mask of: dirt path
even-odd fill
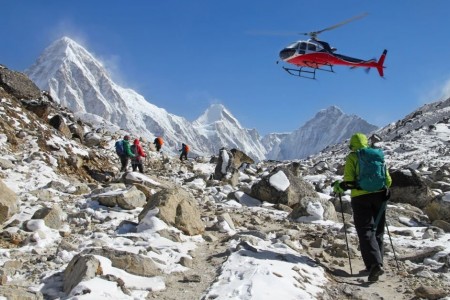
[[[381,275],[379,281],[372,283],[367,282],[368,273],[362,271],[365,267],[360,259],[352,259],[352,265],[353,275],[351,275],[347,260],[344,267],[340,267],[326,266],[324,267],[330,277],[333,286],[327,288],[329,295],[337,296],[335,299],[365,299],[375,300],[379,299],[392,300],[401,300],[412,299],[414,296],[414,284],[409,278],[405,276],[405,272],[398,271],[395,262],[385,258],[385,273]]]
[[[214,281],[218,273],[221,266],[227,257],[226,253],[227,243],[221,241],[226,237],[218,232],[209,232],[218,237],[217,241],[200,243],[192,254],[192,265],[189,266],[190,270],[182,273],[177,273],[167,274],[165,278],[166,290],[150,293],[147,297],[147,299],[169,300],[192,299],[201,299],[201,297]]]

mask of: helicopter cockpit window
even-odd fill
[[[291,44],[286,47],[288,49],[296,49],[297,48],[299,43],[297,42],[295,42]]]
[[[316,45],[311,43],[308,43],[307,47],[308,45],[308,51],[316,51]]]
[[[307,44],[305,42],[301,42],[299,46],[299,53],[301,54],[305,54],[305,51],[307,47]]]

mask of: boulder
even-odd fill
[[[3,285],[5,286],[0,286],[0,295],[2,299],[15,300],[43,300],[44,298],[42,294],[42,293],[34,291],[30,291],[28,287],[19,286],[15,285]]]
[[[63,117],[59,115],[55,115],[49,120],[49,124],[56,129],[63,135],[68,138],[72,138],[72,134]]]
[[[77,254],[69,263],[64,272],[64,277],[63,288],[64,292],[68,294],[72,289],[82,281],[85,281],[93,278],[98,275],[102,275],[102,271],[100,261],[92,255]]]
[[[102,205],[110,207],[118,206],[124,209],[129,210],[136,209],[134,208],[143,207],[147,203],[145,194],[143,193],[134,186],[131,186],[130,188],[123,190],[119,190],[107,192],[93,196],[92,199],[98,201]]]
[[[328,220],[337,222],[338,218],[333,204],[330,201],[316,197],[303,197],[300,201],[296,206],[292,212],[287,217],[301,222],[308,222],[320,220]]]
[[[450,222],[450,202],[447,201],[441,198],[437,198],[433,200],[424,208],[424,211],[427,215],[429,218],[431,222],[439,220],[444,220],[442,221]]]
[[[422,180],[415,170],[411,169],[404,169],[402,170],[398,170],[390,173],[392,180],[391,193],[391,197],[390,201],[394,202],[403,203],[407,203],[419,208],[422,209],[424,208],[430,203],[434,196],[430,188],[426,184],[424,180]]]
[[[75,123],[69,125],[69,129],[72,134],[72,138],[78,138],[82,143],[84,139],[84,135],[83,128],[79,125]]]
[[[85,134],[83,138],[84,138],[84,144],[89,147],[98,146],[101,144],[102,140],[101,136],[97,134],[94,132],[89,132]]]
[[[33,214],[32,219],[43,219],[46,226],[53,229],[59,229],[62,225],[63,213],[61,209],[58,205],[54,205],[53,207],[49,208],[50,207],[45,207],[38,210]]]
[[[138,276],[142,276],[149,277],[161,275],[161,271],[159,269],[150,257],[145,256],[125,251],[113,249],[106,247],[100,249],[96,248],[89,249],[83,252],[84,255],[89,254],[90,256],[95,255],[103,256],[107,258],[112,261],[112,266],[126,271],[127,272]]]
[[[0,180],[0,224],[2,224],[6,221],[16,213],[17,213],[19,209],[18,206],[18,202],[17,195],[10,189]]]
[[[155,208],[159,210],[157,217],[182,231],[189,236],[201,234],[205,231],[205,227],[201,219],[200,213],[196,205],[196,201],[194,197],[186,191],[179,187],[175,187],[173,188],[163,189],[159,192],[155,193],[139,215],[138,220],[142,221],[145,217],[147,213]]]
[[[238,183],[239,179],[239,172],[237,168],[235,168],[235,164],[233,161],[233,153],[225,148],[220,149],[219,157],[217,163],[214,174],[214,179],[228,183],[235,187]]]
[[[12,95],[18,99],[37,99],[40,97],[41,93],[40,89],[24,74],[19,72],[14,71],[4,68],[0,68],[0,85],[4,90]]]
[[[26,101],[28,100],[23,100],[22,103],[25,107],[28,110],[34,113],[40,118],[43,120],[47,121],[49,115],[52,109],[52,105],[48,102],[36,100]]]
[[[257,199],[271,203],[278,204],[283,204],[292,207],[299,203],[302,198],[307,197],[319,197],[312,186],[301,178],[296,176],[291,170],[283,167],[279,167],[274,169],[270,174],[264,177],[258,182],[254,184],[251,188],[250,196]],[[283,184],[287,187],[283,189]]]

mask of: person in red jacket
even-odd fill
[[[143,173],[143,164],[142,157],[146,157],[147,156],[142,147],[140,143],[139,139],[135,139],[133,145],[130,147],[135,156],[132,158],[131,162],[132,168],[134,173],[138,167],[140,173]]]

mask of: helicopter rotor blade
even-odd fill
[[[312,37],[312,38],[316,38],[319,33],[320,35],[320,33],[334,29],[356,20],[366,17],[369,14],[367,13],[363,13],[363,14],[356,16],[341,22],[332,26],[322,29],[322,30],[305,33],[298,33],[301,35],[308,35]]]
[[[265,31],[261,31],[249,30],[251,31],[246,31],[245,33],[250,35],[254,35],[271,36],[291,36],[298,35],[298,33],[297,32],[279,31],[270,31],[272,30]]]

